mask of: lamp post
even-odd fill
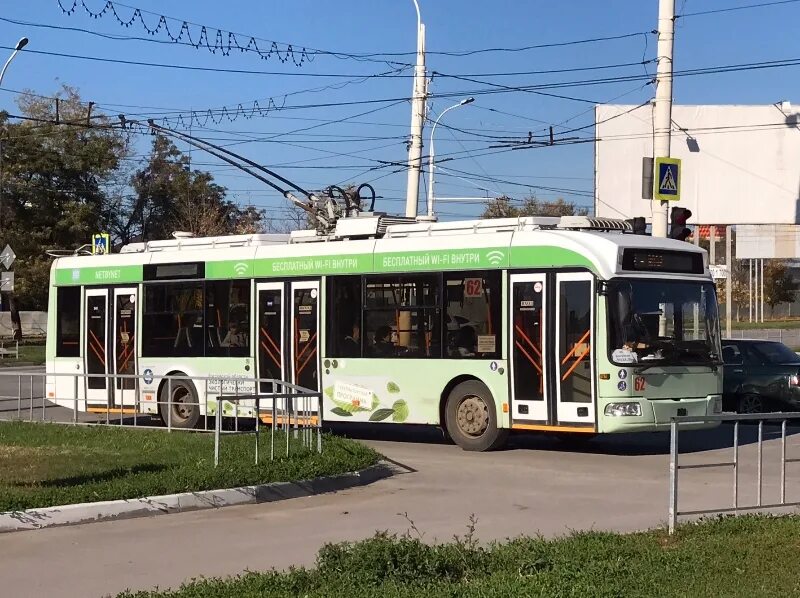
[[[2,81],[8,67],[17,54],[27,45],[29,41],[27,37],[22,37],[17,43],[13,51],[5,63],[0,73],[0,86],[2,86]],[[3,178],[2,155],[2,132],[0,132],[0,230],[2,230],[3,222]]]
[[[418,0],[413,0],[417,15],[417,43],[416,64],[414,70],[412,104],[411,125],[408,164],[406,209],[406,216],[415,217],[417,213],[421,167],[422,147],[422,140],[425,112],[425,104],[427,93],[427,87],[425,63],[425,26],[422,22]]]
[[[429,168],[429,179],[427,205],[427,216],[425,219],[430,221],[435,220],[433,208],[434,196],[434,178],[435,162],[434,139],[434,135],[436,127],[441,119],[448,111],[474,102],[474,98],[470,97],[460,101],[460,102],[449,107],[442,112],[433,124],[430,135]]]

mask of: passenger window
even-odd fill
[[[145,286],[142,345],[142,354],[146,357],[195,357],[204,355],[204,336],[203,332],[204,318],[203,284],[199,282],[176,282],[178,283],[150,284]]]
[[[439,277],[434,275],[393,277],[370,277],[366,279],[364,318],[364,355],[377,358],[400,357],[441,357],[442,351],[441,310],[439,306]]]
[[[362,357],[362,333],[361,329],[362,301],[362,280],[360,276],[329,277],[327,293],[328,311],[327,357]]]
[[[250,281],[220,281],[206,283],[206,312],[205,316],[206,328],[206,356],[241,357],[250,355]]]
[[[451,358],[496,358],[500,356],[501,342],[500,338],[501,322],[501,283],[500,272],[462,272],[445,274],[445,310],[444,321],[446,328],[446,355]]]
[[[78,357],[80,353],[80,327],[81,287],[61,287],[57,289],[56,330],[56,357]]]

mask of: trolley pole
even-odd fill
[[[675,0],[659,0],[656,90],[654,109],[654,139],[653,152],[654,158],[665,157],[670,157],[672,96],[673,62],[675,7]],[[668,202],[654,199],[652,203],[652,236],[666,238],[668,227]]]
[[[417,13],[417,50],[413,86],[411,126],[408,161],[406,217],[417,217],[421,168],[422,141],[423,129],[426,109],[427,87],[425,60],[425,26],[422,22],[418,1],[413,0]]]

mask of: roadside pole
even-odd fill
[[[671,129],[674,29],[675,0],[659,0],[656,90],[654,108],[654,129],[653,152],[654,159],[661,157],[670,157]],[[654,198],[652,204],[652,236],[666,238],[668,230],[668,202]]]

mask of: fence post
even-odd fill
[[[738,460],[739,448],[739,421],[734,421],[734,428],[733,451],[733,470],[734,474],[733,489],[733,501],[734,513],[738,513],[738,486],[739,464]]]
[[[762,465],[763,433],[763,420],[759,420],[758,433],[758,474],[757,506],[761,507],[762,502]]]
[[[260,403],[258,393],[256,393],[255,396],[255,437],[255,464],[258,465],[259,461],[259,430],[260,408]]]
[[[781,426],[781,439],[782,443],[781,448],[782,455],[781,456],[781,496],[780,500],[781,504],[785,503],[786,462],[786,438],[787,420],[783,419]]]
[[[172,398],[172,379],[170,376],[167,380],[168,384],[167,407],[168,412],[167,417],[167,421],[168,431],[171,432],[172,426],[171,427],[172,421],[172,408],[171,404]]]
[[[77,425],[78,401],[78,377],[76,374],[74,377],[74,390],[73,401],[74,405],[73,412],[73,423]],[[55,379],[57,386],[58,382],[58,376]]]
[[[214,446],[214,467],[216,468],[219,462],[220,440],[221,423],[220,410],[220,396],[216,396],[217,410],[217,416],[215,419]]]
[[[669,491],[669,511],[668,532],[671,536],[675,531],[677,520],[678,484],[678,421],[673,417],[670,424],[670,459],[669,482],[670,486]]]

